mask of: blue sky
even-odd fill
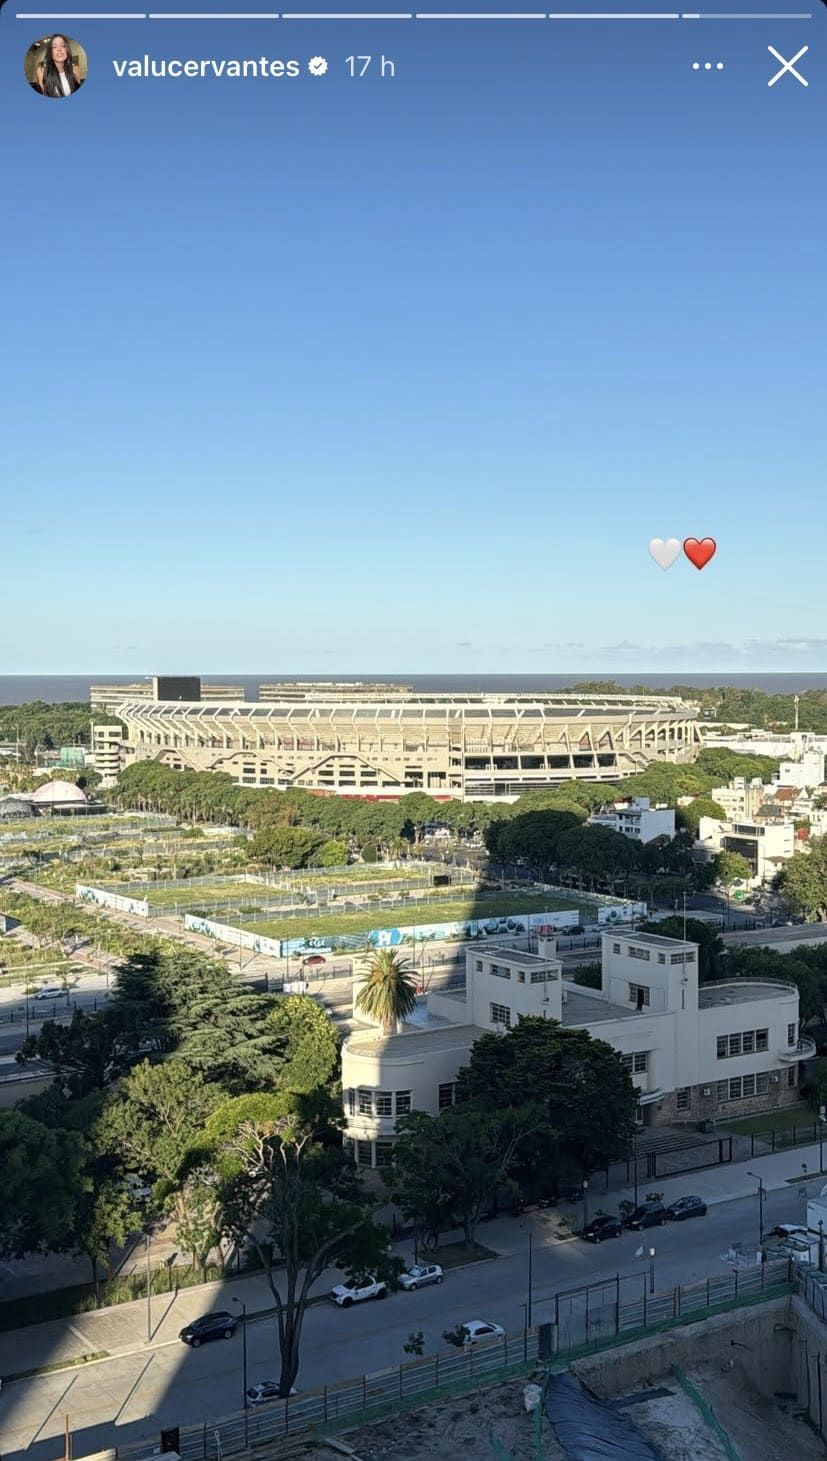
[[[825,198],[823,186],[827,11],[805,22],[676,24],[66,23],[90,54],[89,83],[64,105],[37,98],[21,80],[22,51],[49,24],[16,21],[7,4],[0,19],[0,114],[4,209],[2,408],[4,466],[1,673],[270,667],[425,672],[825,669]],[[152,57],[329,57],[324,80],[116,81],[111,58]],[[710,534],[720,547],[701,574],[681,559],[665,574],[647,556],[649,538]],[[787,77],[770,90],[770,43],[788,56],[809,41],[806,90]],[[383,53],[396,61],[396,80],[348,80],[345,56]],[[692,60],[724,60],[723,73],[693,73]]]

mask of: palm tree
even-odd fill
[[[367,960],[362,982],[355,1000],[356,1008],[364,1014],[380,1022],[385,1033],[391,1034],[397,1031],[401,1023],[416,1007],[416,984],[413,972],[407,961],[401,958],[390,947],[372,951]]]

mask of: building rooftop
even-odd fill
[[[732,1005],[789,995],[796,992],[796,986],[790,983],[769,980],[761,981],[743,979],[739,980],[725,981],[702,985],[699,990],[699,1009],[719,1006]]]
[[[379,1029],[350,1035],[344,1043],[351,1054],[368,1055],[380,1048],[383,1055],[399,1058],[407,1056],[413,1060],[418,1060],[430,1054],[455,1047],[465,1049],[484,1033],[492,1033],[473,1025],[458,1025],[431,1017],[427,1024],[407,1025],[401,1034],[385,1035]]]
[[[567,980],[564,985],[564,993],[565,997],[562,1009],[562,1022],[564,1026],[577,1026],[611,1020],[626,1019],[641,1020],[641,1015],[633,1006],[619,1006],[601,998],[597,998],[581,993]],[[646,1010],[643,1015],[650,1016],[654,1011]]]
[[[685,941],[647,932],[625,931],[616,925],[602,931],[606,935],[610,934],[614,939],[619,939],[645,946],[650,946],[660,949],[672,949],[696,947],[690,940]]]
[[[500,959],[516,966],[537,968],[552,965],[556,966],[560,961],[555,957],[548,957],[506,945],[485,950],[486,955],[495,962]],[[478,948],[473,951],[479,955],[483,951]]]

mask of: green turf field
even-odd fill
[[[279,938],[297,938],[339,934],[368,933],[372,928],[399,927],[510,916],[533,912],[577,909],[582,920],[596,921],[595,905],[578,898],[562,899],[545,894],[470,892],[463,898],[454,897],[391,908],[375,908],[346,913],[312,914],[255,920],[245,919],[241,926],[259,934]]]

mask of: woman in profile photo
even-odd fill
[[[44,96],[52,98],[61,98],[70,95],[82,86],[82,79],[72,59],[68,41],[63,35],[57,34],[49,39],[43,59],[37,67],[37,86]]]

